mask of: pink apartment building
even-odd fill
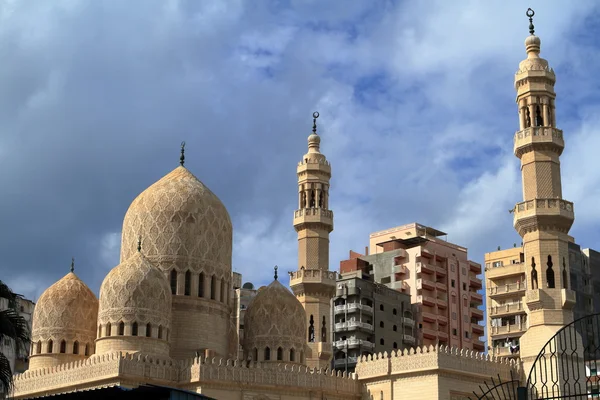
[[[340,274],[360,269],[373,276],[374,280],[394,289],[411,295],[411,303],[415,305],[416,334],[418,343],[424,345],[439,344],[481,351],[485,349],[484,343],[479,338],[484,335],[484,326],[479,324],[484,318],[483,312],[480,308],[484,298],[478,291],[482,289],[482,281],[477,276],[482,273],[481,264],[468,260],[467,249],[444,240],[445,233],[417,223],[413,223],[370,234],[370,243],[364,255],[351,251],[349,260],[340,262]]]

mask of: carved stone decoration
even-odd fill
[[[115,345],[110,342],[115,340],[121,346],[123,342],[127,342],[126,347],[118,350],[137,351],[146,351],[150,348],[156,349],[156,355],[168,356],[167,338],[171,325],[171,311],[172,301],[169,283],[163,273],[143,256],[141,252],[137,252],[133,256],[110,271],[101,285],[98,318],[101,334],[98,340],[97,350],[98,354],[116,350]],[[128,329],[124,329],[125,324],[128,328],[136,322],[138,330],[135,334]],[[157,339],[164,345],[147,345],[149,339]],[[122,336],[130,336],[125,341]],[[148,325],[151,329],[146,333]],[[122,332],[120,326],[121,322],[123,326]]]
[[[95,296],[85,283],[80,280],[75,273],[70,272],[46,290],[40,297],[34,309],[31,334],[32,346],[30,369],[35,369],[39,366],[49,366],[61,362],[72,361],[92,354],[94,341],[96,337],[96,323],[98,312],[98,301]],[[65,358],[68,354],[73,355],[73,344],[76,340],[78,344],[77,358],[71,357]],[[65,341],[65,352],[61,354],[46,354],[60,352],[61,341]],[[49,351],[48,343],[51,339],[53,348]],[[49,356],[53,360],[46,360]],[[88,354],[85,354],[86,345]]]
[[[245,359],[251,358],[254,362],[254,348],[259,352],[258,361],[264,361],[264,351],[268,346],[271,359],[266,361],[304,363],[302,356],[305,351],[307,329],[305,312],[303,306],[295,296],[276,279],[271,284],[259,292],[249,305],[244,318],[244,353]],[[283,356],[281,361],[277,359],[278,350],[281,346]],[[290,360],[292,353],[294,358]]]

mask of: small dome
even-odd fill
[[[250,358],[254,358],[255,348],[259,354],[257,361],[283,361],[300,362],[306,341],[306,318],[304,308],[294,295],[277,280],[274,280],[269,286],[259,291],[249,305],[244,318],[244,350]],[[263,355],[266,348],[269,348],[270,355],[269,359]],[[278,360],[277,355],[278,348],[282,353],[282,359]]]
[[[131,204],[125,216],[122,230],[121,261],[127,260],[135,251],[135,245],[140,235],[144,238],[144,254],[152,262],[164,269],[170,268],[174,262],[183,270],[190,268],[195,271],[200,270],[212,270],[219,275],[230,277],[231,271],[232,241],[232,226],[229,214],[220,199],[183,166],[179,166],[140,194]],[[164,263],[170,263],[165,268]]]
[[[138,251],[134,255],[111,270],[101,285],[98,316],[98,323],[100,334],[97,343],[97,353],[119,350],[132,352],[140,351],[168,356],[168,346],[158,347],[140,342],[121,340],[118,344],[124,348],[116,349],[114,344],[108,344],[112,336],[140,336],[134,339],[158,339],[167,343],[171,322],[171,293],[169,284],[163,272],[153,265]]]
[[[69,355],[74,356],[90,356],[93,352],[93,344],[96,337],[96,323],[98,312],[98,301],[92,291],[77,276],[74,272],[70,272],[43,292],[34,308],[31,339],[33,344],[32,349],[32,361],[29,369],[35,369],[37,364],[37,355],[44,356],[60,357]],[[42,365],[49,365],[46,361]]]
[[[321,140],[320,136],[314,133],[308,136],[308,143],[309,145],[314,144],[319,145],[321,141]]]

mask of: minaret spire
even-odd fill
[[[278,280],[278,272],[277,274],[278,267],[276,264],[274,267],[274,279],[277,280]]]
[[[70,268],[70,272],[72,272],[73,274],[74,270],[74,257],[72,257],[71,265]]]
[[[533,17],[535,14],[534,10],[530,8],[529,7],[526,13],[526,14],[529,18],[529,29],[530,35],[532,35],[533,36],[535,32],[533,22]]]
[[[185,141],[182,141],[181,144],[180,164],[182,166],[184,166],[185,158]]]

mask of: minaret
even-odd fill
[[[328,208],[331,167],[325,156],[319,152],[320,138],[317,133],[316,120],[319,115],[316,111],[313,115],[313,132],[308,138],[308,151],[297,166],[299,206],[294,215],[294,227],[298,235],[298,271],[291,273],[290,287],[306,311],[307,329],[306,335],[308,344],[306,359],[307,366],[314,368],[330,368],[332,353],[331,336],[331,300],[334,294],[337,272],[329,272],[329,234],[333,229],[333,212]]]
[[[514,153],[521,161],[523,200],[514,207],[514,227],[523,239],[526,266],[527,286],[525,300],[529,315],[529,327],[520,340],[520,355],[526,380],[538,354],[547,342],[565,325],[573,321],[572,309],[575,303],[575,295],[570,286],[568,243],[574,239],[568,235],[574,220],[573,203],[563,199],[559,158],[564,148],[563,132],[556,128],[554,86],[556,78],[547,61],[539,56],[541,43],[540,38],[534,35],[533,10],[529,9],[526,14],[530,19],[530,35],[525,41],[527,58],[521,62],[515,77],[516,99],[519,110],[520,129],[514,136]],[[559,379],[561,374],[556,365],[552,368],[548,365],[548,372],[552,369]]]

